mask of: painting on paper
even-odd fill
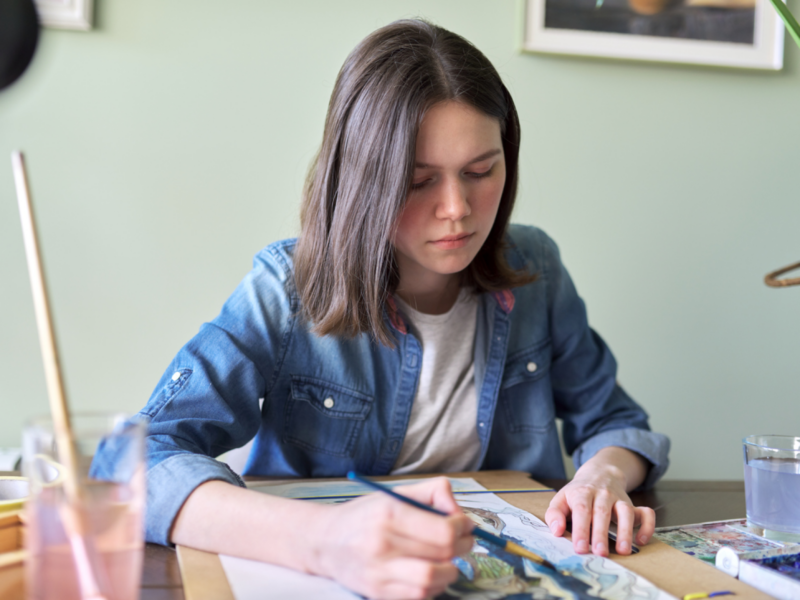
[[[610,560],[598,556],[575,554],[570,541],[552,536],[549,529],[541,520],[493,495],[480,497],[457,497],[459,504],[478,526],[522,545],[555,564],[557,572],[499,549],[493,545],[478,539],[470,554],[455,560],[461,575],[437,600],[495,600],[501,598],[511,598],[515,600],[564,599],[585,600],[601,598],[608,600],[662,600],[673,598],[645,579],[627,570]]]

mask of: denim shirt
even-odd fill
[[[301,315],[293,274],[294,239],[271,244],[254,257],[254,267],[223,306],[221,313],[179,351],[140,414],[150,419],[147,441],[147,487],[146,540],[167,545],[171,525],[187,497],[197,486],[212,479],[243,485],[239,476],[214,458],[255,438],[244,472],[248,475],[291,477],[339,477],[351,469],[370,476],[389,474],[403,445],[420,372],[422,348],[390,301],[385,311],[397,341],[393,349],[377,343],[368,333],[351,338],[315,335]],[[647,415],[616,382],[616,361],[602,339],[588,325],[585,307],[559,257],[557,246],[545,233],[535,227],[511,226],[507,237],[509,266],[539,274],[536,282],[504,292],[479,297],[474,357],[477,418],[475,425],[480,443],[481,469],[516,469],[540,478],[565,478],[555,418],[563,419],[563,441],[577,468],[606,445],[625,447],[644,457],[651,465],[642,488],[651,486],[667,470],[669,439],[648,429]],[[94,465],[98,472],[114,473],[114,453],[100,450]]]

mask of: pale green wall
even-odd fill
[[[264,244],[296,233],[298,198],[304,173],[319,141],[327,99],[339,66],[352,47],[372,29],[398,18],[422,15],[469,38],[493,60],[515,97],[523,123],[522,178],[516,221],[541,225],[554,236],[589,308],[590,319],[616,352],[623,384],[650,411],[652,426],[673,438],[671,478],[741,478],[739,439],[747,433],[800,433],[800,288],[772,291],[760,281],[766,271],[800,259],[800,201],[793,185],[799,166],[800,49],[787,45],[785,70],[779,74],[522,55],[515,48],[520,24],[515,1],[283,1],[99,0],[98,29],[88,33],[45,30],[36,62],[22,81],[0,97],[0,446],[18,445],[22,422],[47,406],[8,156],[15,147],[27,153],[69,391],[77,409],[140,409],[172,356],[203,322],[213,317]]]

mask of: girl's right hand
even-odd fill
[[[318,538],[313,544],[314,550],[309,566],[309,571],[335,580],[351,590],[375,599],[422,599],[439,594],[458,577],[458,570],[451,561],[456,556],[467,553],[473,545],[473,524],[457,505],[446,478],[436,478],[422,483],[395,488],[397,492],[448,513],[448,518],[432,514],[401,502],[385,494],[375,493],[343,504],[332,506],[320,515],[322,522],[318,524]]]

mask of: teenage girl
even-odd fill
[[[575,551],[608,555],[607,534],[612,517],[618,524],[617,553],[629,554],[636,524],[636,543],[647,543],[656,525],[652,509],[633,507],[627,492],[652,485],[666,470],[669,440],[648,430],[646,413],[616,384],[616,363],[606,344],[587,324],[585,309],[551,239],[538,228],[508,225],[517,190],[520,129],[514,102],[491,63],[465,39],[424,21],[400,21],[373,32],[354,49],[340,71],[329,105],[322,144],[304,190],[300,238],[271,244],[255,256],[254,267],[220,311],[175,357],[142,413],[151,420],[147,442],[148,480],[147,539],[266,561],[335,579],[351,589],[374,598],[422,598],[441,592],[458,574],[450,559],[470,549],[472,525],[456,505],[445,478],[407,487],[402,492],[451,515],[443,519],[378,494],[335,506],[272,497],[245,489],[239,477],[214,457],[254,439],[245,474],[287,477],[340,477],[351,469],[367,475],[518,469],[539,477],[565,477],[554,418],[562,418],[565,445],[578,467],[576,475],[553,499],[545,518],[554,535],[562,535],[571,517]]]

